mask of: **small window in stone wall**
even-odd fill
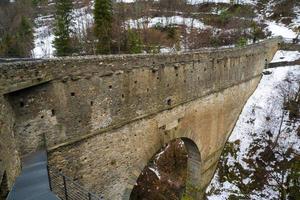
[[[25,105],[23,101],[20,101],[20,106],[22,109]]]
[[[52,116],[55,116],[55,110],[53,108],[51,111]]]
[[[173,99],[169,98],[167,100],[167,105],[170,106],[171,106],[172,102],[172,100]]]

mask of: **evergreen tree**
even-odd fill
[[[2,54],[6,57],[16,57],[14,58],[21,57],[29,57],[34,46],[33,43],[33,31],[31,22],[27,17],[21,16],[21,21],[17,28],[13,34],[6,33],[3,38],[3,39],[0,43],[2,43],[0,46],[0,55]]]
[[[16,1],[13,3],[9,3],[9,1],[5,1],[1,2],[0,7],[1,7],[0,12],[0,57],[12,57],[16,58],[21,57],[31,57],[31,51],[34,47],[33,40],[34,39],[33,34],[32,24],[33,12],[32,7],[31,0],[24,0],[22,1]]]
[[[71,13],[73,5],[72,4],[72,0],[57,0],[56,3],[56,12],[55,21],[56,19],[54,34],[55,34],[54,45],[55,49],[56,47],[56,55],[59,56],[64,56],[69,55],[72,53],[71,40],[71,29],[72,17]]]
[[[142,43],[141,39],[138,34],[138,33],[130,29],[128,31],[128,49],[129,53],[135,54],[140,53],[142,53]]]
[[[30,55],[30,50],[34,48],[33,39],[34,41],[32,24],[29,19],[23,16],[22,17],[21,22],[18,33],[17,33],[16,37],[17,45],[19,49],[19,55]]]
[[[111,34],[113,17],[112,4],[111,0],[95,0],[94,19],[95,23],[94,32],[97,39],[97,53],[102,54],[107,54],[111,53]]]

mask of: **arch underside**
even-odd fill
[[[199,150],[196,144],[191,140],[187,138],[181,138],[184,142],[186,149],[188,153],[187,168],[187,172],[186,191],[186,195],[194,199],[200,199],[201,195],[201,191],[200,187],[201,183],[201,158]]]
[[[192,199],[200,199],[201,197],[201,191],[200,187],[201,183],[201,159],[200,152],[196,144],[191,139],[184,137],[180,138],[177,138],[172,140],[167,143],[168,144],[179,139],[183,141],[185,150],[187,154],[186,165],[186,177],[184,195]],[[140,179],[143,173],[149,165],[149,164],[156,156],[157,155],[161,153],[163,151],[158,151],[152,158],[148,163],[148,164],[142,171],[138,178],[139,179]],[[128,199],[132,199],[133,192],[135,188],[135,187],[131,190],[130,198]],[[137,179],[136,184],[139,183]]]

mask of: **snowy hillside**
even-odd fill
[[[296,51],[288,51],[280,50],[278,51],[277,51],[273,58],[272,63],[281,62],[290,62],[298,60],[300,60],[300,52]]]
[[[34,41],[35,47],[32,51],[32,56],[35,58],[50,58],[54,56],[55,50],[53,46],[54,36],[54,28],[53,30],[54,20],[55,20],[53,15],[48,15],[46,16],[39,16],[35,19],[35,23],[36,27],[34,33]],[[81,36],[86,34],[87,28],[92,27],[93,23],[92,6],[93,8],[92,1],[91,1],[90,5],[84,7],[78,8],[73,10],[72,15],[73,15],[72,28],[73,32]],[[50,0],[49,4],[54,4]]]
[[[172,16],[158,16],[151,18],[130,19],[124,22],[125,26],[131,28],[137,28],[141,24],[149,28],[154,27],[158,24],[162,25],[163,27],[172,24],[180,26],[184,26],[202,31],[209,30],[215,34],[216,33],[230,34],[234,29],[223,30],[218,27],[207,24],[199,18],[192,18],[192,16],[186,16],[181,12],[177,12]],[[267,17],[272,15],[272,11],[279,2],[273,0],[268,3],[260,10],[256,10],[256,15],[255,20],[260,23],[266,24],[265,32],[271,32],[271,36],[282,36],[289,39],[294,38],[297,36],[295,29],[299,25],[300,19],[300,7],[295,6],[294,11],[295,15],[290,24],[286,25],[279,21],[267,19]],[[35,20],[34,42],[35,46],[32,52],[32,56],[35,58],[44,58],[53,57],[55,50],[53,46],[54,35],[53,30],[54,16],[52,14],[45,16],[38,16]],[[79,8],[73,10],[73,29],[77,34],[82,35],[86,34],[86,29],[93,26],[93,16],[92,11],[93,5],[93,1],[90,1],[90,5]],[[249,4],[256,8],[257,0],[241,0],[240,3],[245,4]],[[209,1],[205,0],[189,0],[188,3],[197,5]],[[229,3],[231,0],[217,0],[208,2],[223,3]],[[171,48],[167,46],[161,49],[161,52],[168,52]],[[217,13],[213,8],[210,12],[214,15],[220,15],[220,9]],[[116,2],[122,2],[131,3],[135,0],[119,0]],[[180,49],[186,50],[190,49],[185,46]],[[193,16],[195,16],[202,13],[193,13]],[[49,5],[53,5],[53,1],[49,1]],[[208,34],[212,34],[210,31]]]
[[[207,194],[208,200],[226,200],[234,197],[240,199],[258,199],[262,200],[289,199],[294,199],[299,194],[299,183],[297,184],[299,173],[295,170],[299,168],[300,140],[299,104],[300,74],[300,66],[291,66],[266,70],[262,79],[257,89],[247,102],[233,131],[227,143],[216,173],[212,181],[207,190]],[[292,61],[299,57],[299,52],[278,52],[273,61],[274,62],[281,60]]]
[[[279,24],[275,22],[271,22],[269,21],[265,23],[269,26],[267,26],[266,30],[271,32],[272,36],[282,36],[283,38],[290,39],[294,38],[298,35],[297,34],[296,32],[292,30],[292,28],[287,27],[283,24]]]
[[[207,0],[187,0],[187,3],[195,5],[193,4],[196,4],[208,2],[223,3],[230,3],[230,0],[215,0],[211,1]],[[256,2],[256,0],[240,0],[241,3],[247,3],[252,4]],[[135,2],[135,0],[118,0],[116,1],[130,3]],[[154,1],[158,1],[160,0],[156,0]]]

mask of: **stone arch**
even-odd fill
[[[178,137],[176,138],[171,140],[167,140],[167,144],[177,139],[181,139],[183,141],[188,154],[187,163],[187,174],[186,185],[185,194],[189,197],[196,200],[201,199],[202,195],[201,190],[201,156],[200,151],[197,145],[192,139],[185,137]],[[130,199],[132,190],[133,190],[135,183],[136,185],[137,180],[144,169],[146,166],[147,168],[148,162],[147,164],[139,169],[138,169],[133,172],[134,176],[130,178],[134,179],[134,183],[130,184],[130,187],[128,187],[123,199],[126,200]],[[159,151],[158,149],[154,155],[152,155],[152,159]]]
[[[180,138],[183,140],[188,153],[187,170],[186,192],[186,194],[194,199],[200,199],[201,195],[201,189],[200,191],[201,185],[201,156],[200,151],[195,142],[192,140],[188,138]]]

